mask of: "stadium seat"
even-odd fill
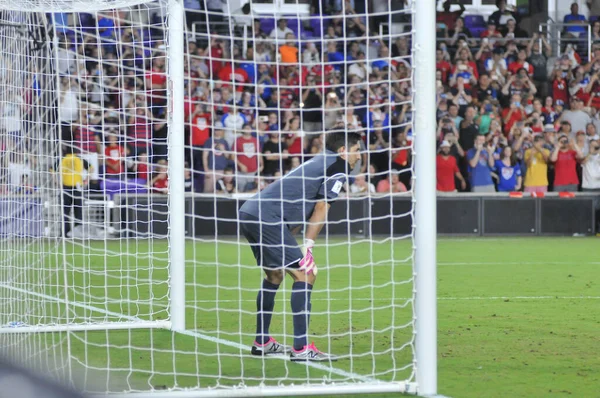
[[[594,22],[598,20],[600,20],[600,16],[590,16],[589,20],[590,22]]]
[[[301,23],[298,19],[294,19],[290,18],[291,19],[287,19],[287,27],[293,31],[295,36],[298,37],[301,33]]]
[[[260,21],[260,25],[261,29],[265,34],[269,35],[271,32],[275,27],[275,20],[272,18],[262,18]]]
[[[476,27],[472,28],[469,28],[469,30],[474,38],[479,38],[481,35],[486,29],[485,27]]]
[[[486,26],[486,22],[483,16],[481,15],[465,15],[464,18],[465,26],[471,30],[474,28],[484,27]]]

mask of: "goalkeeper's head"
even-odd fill
[[[343,159],[347,161],[352,170],[361,157],[360,150],[361,134],[354,132],[331,132],[325,134],[326,149],[336,153]]]

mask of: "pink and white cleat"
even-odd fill
[[[324,353],[317,349],[313,342],[312,344],[307,345],[301,350],[298,351],[292,348],[290,356],[291,361],[296,362],[302,362],[306,361],[317,362],[329,362],[337,361],[338,357],[332,354]]]

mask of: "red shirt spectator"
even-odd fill
[[[504,129],[505,135],[509,134],[514,124],[518,122],[522,121],[526,118],[526,114],[521,103],[521,99],[520,95],[514,94],[512,98],[510,106],[502,110],[502,118],[504,125]]]
[[[125,148],[118,144],[116,135],[109,136],[110,143],[105,149],[105,173],[111,175],[118,175],[123,174],[125,170],[123,161],[125,157],[126,153]]]
[[[245,124],[242,136],[238,137],[234,145],[233,150],[235,153],[239,171],[246,173],[253,173],[258,170],[259,160],[257,155],[259,152],[259,143],[257,138],[251,135],[251,127]]]
[[[532,76],[534,71],[533,65],[532,65],[526,61],[527,57],[527,53],[525,49],[521,49],[518,53],[516,61],[511,62],[508,66],[508,70],[515,76],[521,68],[525,68],[529,76]]]
[[[236,86],[236,91],[240,92],[244,90],[245,84],[249,83],[249,78],[247,72],[243,69],[239,67],[234,67],[230,64],[226,64],[220,71],[218,75],[220,80],[224,81],[223,87],[227,87],[234,82],[239,83]]]
[[[99,141],[99,139],[95,133],[87,126],[81,126],[76,129],[74,137],[76,143],[78,147],[82,153],[97,153],[97,144]]]
[[[203,146],[205,142],[210,136],[210,131],[211,115],[208,113],[203,113],[200,107],[197,107],[197,111],[193,114],[191,123],[191,135],[190,142],[192,146]]]
[[[557,155],[557,159],[555,162],[555,173],[554,184],[555,186],[570,185],[579,185],[579,179],[576,171],[577,159],[577,152],[571,149],[565,151],[559,150]],[[567,139],[565,136],[563,140]]]
[[[437,190],[443,192],[452,192],[456,190],[455,181],[455,177],[456,173],[459,173],[459,170],[456,159],[454,156],[438,154],[436,159],[437,181]]]
[[[136,172],[137,170],[137,178],[147,182],[149,181],[150,169],[148,163],[148,159],[146,155],[140,155],[139,157]]]
[[[214,43],[210,48],[210,57],[211,59],[210,66],[213,76],[218,76],[221,69],[224,65],[223,59],[224,55],[223,48],[223,43],[221,39],[214,39]]]
[[[568,83],[563,77],[559,76],[553,82],[552,88],[553,86],[552,92],[555,103],[559,100],[564,103],[568,103],[569,98],[568,87]]]
[[[442,50],[437,50],[436,53],[436,69],[442,72],[442,83],[447,84],[448,79],[449,75],[453,68],[452,65],[443,58],[443,54]]]

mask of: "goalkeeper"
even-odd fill
[[[334,132],[326,134],[326,151],[298,167],[245,202],[239,211],[241,231],[249,242],[258,264],[266,274],[257,298],[257,316],[256,339],[252,347],[252,355],[282,354],[290,352],[291,361],[335,361],[336,357],[318,350],[314,344],[308,344],[308,326],[311,307],[311,292],[317,276],[317,266],[312,253],[314,243],[324,224],[331,204],[338,196],[348,176],[360,158],[359,147],[360,135],[356,133]],[[270,336],[269,330],[277,291],[286,273],[292,277],[291,307],[293,315],[294,340],[293,349],[283,346]],[[304,243],[300,248],[293,236],[306,223]]]

